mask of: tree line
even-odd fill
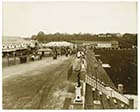
[[[99,37],[99,34],[93,34],[85,33],[83,34],[79,33],[75,34],[77,33],[72,34],[62,33],[46,34],[44,32],[40,31],[37,35],[32,35],[31,39],[36,40],[37,40],[42,43],[44,43],[54,41],[66,41],[70,42],[77,41],[117,41],[119,42],[119,46],[123,48],[123,47],[127,48],[132,47],[132,45],[138,46],[137,45],[137,34],[126,33],[120,36],[118,36],[114,33],[115,34],[111,33],[107,33],[104,35],[110,35],[110,37]]]

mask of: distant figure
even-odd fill
[[[80,72],[78,72],[77,77],[77,87],[80,87],[81,86],[80,81]]]
[[[78,51],[76,56],[78,57],[76,58],[80,58],[81,57],[81,53],[82,52]]]
[[[9,58],[10,54],[9,56],[9,52],[8,54],[7,52],[6,57]]]
[[[68,57],[69,53],[67,49],[66,52],[65,56]]]
[[[87,63],[85,59],[86,58],[82,58],[81,68],[81,72],[86,72],[87,70]]]
[[[57,54],[58,56],[57,49],[55,46],[53,49],[53,59],[57,59]]]
[[[78,72],[81,70],[81,58],[79,56],[74,60],[73,65],[73,71]]]
[[[53,55],[53,59],[57,59],[57,51],[54,51]]]
[[[65,54],[67,58],[70,54],[70,48],[67,47],[65,53]]]
[[[34,53],[31,57],[32,61],[36,60],[35,59],[35,57]]]

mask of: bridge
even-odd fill
[[[30,62],[23,64],[16,65],[3,68],[3,105],[3,109],[128,109],[133,107],[133,101],[127,98],[121,93],[118,90],[102,66],[102,65],[95,57],[95,53],[90,50],[89,49],[86,55],[87,69],[82,71],[80,76],[81,90],[81,94],[82,102],[75,102],[76,91],[75,93],[77,83],[76,76],[72,73],[71,66],[75,58],[75,55],[67,57],[63,56],[59,56],[57,60],[53,60],[51,57],[40,60],[34,62]]]

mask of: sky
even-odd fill
[[[42,31],[47,34],[50,33],[54,33],[58,32],[63,33],[80,33],[78,32],[85,33],[93,33],[91,34],[105,33],[109,32],[110,33],[137,33],[137,3],[135,2],[81,2],[59,2],[61,1],[57,2],[52,1],[54,2],[3,2],[2,6],[2,35],[15,36],[30,37],[35,34],[36,34],[40,31]]]

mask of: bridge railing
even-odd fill
[[[108,86],[108,87],[103,84],[98,80],[97,80],[91,76],[87,75],[85,75],[85,82],[94,88],[98,87],[97,88],[97,89],[108,96],[116,98],[120,100],[126,104],[129,105],[129,101],[128,98],[127,98],[121,94],[111,87]]]

